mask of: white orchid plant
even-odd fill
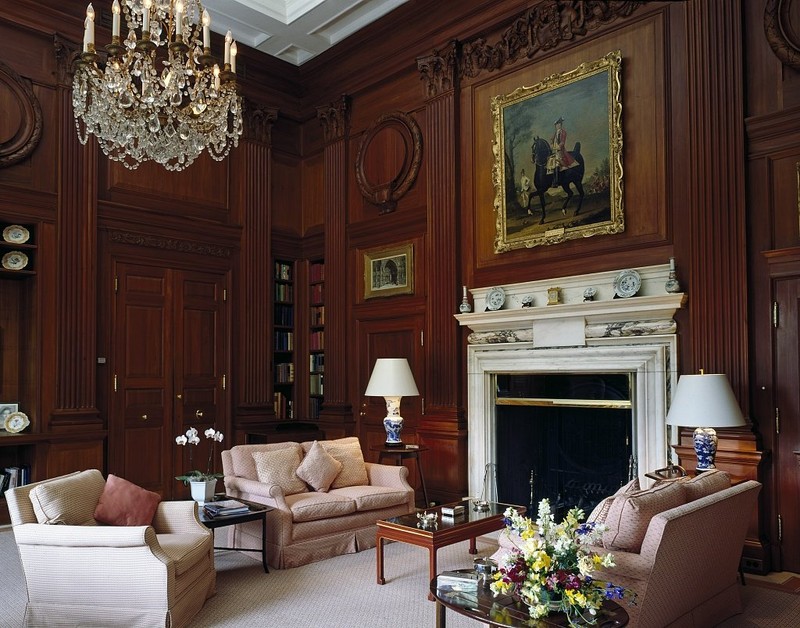
[[[224,437],[222,433],[212,428],[208,428],[204,433],[205,437],[213,441],[210,449],[206,472],[196,469],[190,471],[184,475],[176,476],[176,480],[183,481],[186,486],[193,481],[208,481],[222,478],[224,474],[212,472],[213,457],[215,452],[215,446],[217,442],[222,442]],[[183,446],[190,445],[197,446],[200,442],[199,432],[193,426],[183,435],[177,436],[175,440],[177,444]],[[189,463],[190,469],[193,465],[193,449],[189,449]]]

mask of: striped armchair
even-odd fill
[[[26,580],[28,598],[24,626],[74,626],[185,627],[216,590],[212,533],[198,521],[194,501],[159,502],[152,525],[132,526],[101,526],[94,518],[95,509],[105,486],[105,480],[99,470],[87,470],[16,488],[6,493],[11,520]],[[45,492],[36,488],[47,484],[48,519],[43,520],[41,497]]]

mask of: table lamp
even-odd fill
[[[667,425],[682,426],[696,426],[693,437],[694,446],[697,457],[696,471],[715,469],[714,461],[718,439],[714,428],[745,426],[745,421],[727,377],[722,374],[705,374],[701,371],[699,375],[684,375],[680,377],[666,420]]]
[[[387,416],[382,420],[387,435],[385,445],[391,447],[403,445],[400,435],[403,425],[403,419],[400,415],[400,404],[402,396],[418,396],[419,392],[415,383],[414,378],[406,358],[378,358],[375,364],[365,394],[367,396],[383,396],[386,402]]]

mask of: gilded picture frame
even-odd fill
[[[621,103],[621,51],[613,51],[598,60],[581,64],[573,70],[551,75],[536,85],[518,88],[509,94],[494,96],[490,102],[494,133],[492,178],[495,192],[494,208],[496,219],[495,253],[560,243],[568,240],[604,234],[616,234],[624,231]]]
[[[413,280],[414,272],[414,244],[410,242],[395,246],[371,249],[363,252],[364,264],[364,298],[367,299],[415,293]]]

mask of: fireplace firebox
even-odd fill
[[[530,516],[535,516],[536,506],[542,498],[548,498],[555,514],[560,518],[572,507],[581,507],[587,515],[599,501],[629,480],[636,466],[632,446],[634,440],[631,403],[632,376],[626,373],[568,374],[530,374],[495,374],[495,475],[499,502],[528,505]]]

